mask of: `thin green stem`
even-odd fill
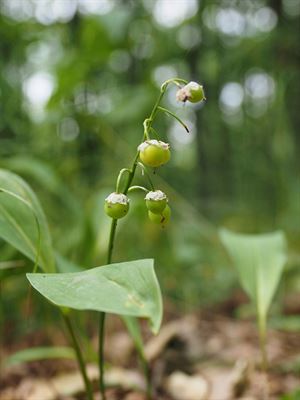
[[[145,119],[143,123],[144,131],[144,138],[142,139],[147,140],[151,139],[150,138],[149,135],[149,131],[151,128],[151,121],[148,117],[147,119]]]
[[[132,182],[135,175],[135,173],[139,157],[139,151],[138,151],[134,159],[130,174],[129,174],[127,182],[123,193],[126,195],[128,193],[129,187],[130,187]],[[144,137],[145,139],[145,134]]]
[[[163,88],[162,86],[160,94],[153,108],[149,118],[150,122],[150,127],[154,119],[157,112],[158,107],[163,97],[167,87],[167,85]]]
[[[102,400],[106,400],[105,390],[104,371],[104,335],[105,313],[101,311],[99,319],[99,344],[98,351],[99,373],[99,387],[102,398]],[[112,219],[109,238],[107,260],[107,264],[111,264],[114,245],[117,225],[117,219]],[[137,165],[139,156],[139,152],[137,152],[136,156],[135,156],[131,170],[129,170],[129,174],[125,188],[123,192],[126,196],[130,187],[134,177]],[[145,133],[144,136],[145,139]]]
[[[153,192],[155,189],[149,173],[147,169],[142,163],[138,162],[139,167],[142,169],[142,173],[144,173],[146,175],[152,190]]]
[[[174,118],[183,126],[187,133],[188,132],[189,134],[189,130],[186,124],[175,114],[169,110],[165,108],[159,106],[158,109],[159,110]]]
[[[151,132],[153,132],[157,140],[159,140],[159,136],[156,130],[151,126],[150,129]]]
[[[102,400],[106,400],[105,388],[104,375],[104,339],[105,321],[106,313],[104,312],[100,312],[99,325],[99,387],[102,399]]]
[[[136,186],[131,186],[128,191],[129,192],[140,190],[147,193],[150,191],[148,190],[144,187],[135,185]]]
[[[159,108],[160,102],[161,102],[164,95],[169,84],[172,83],[173,83],[178,86],[180,82],[181,83],[187,84],[187,81],[179,78],[171,78],[163,83],[161,86],[161,90],[157,100],[155,104],[149,117],[143,122],[149,121],[147,128],[147,134],[150,129],[155,117],[157,112]]]
[[[166,88],[169,83],[173,83],[177,86],[180,86],[181,87],[180,83],[185,84],[185,85],[189,82],[185,80],[180,78],[172,78],[166,81],[162,84],[161,89]]]
[[[98,357],[99,379],[99,387],[102,398],[102,400],[106,400],[105,388],[104,373],[104,338],[105,340],[104,333],[106,312],[100,312],[99,317],[99,334]],[[107,264],[111,263],[114,244],[114,240],[117,226],[117,219],[112,219],[110,231],[107,260]]]
[[[268,363],[266,347],[266,319],[264,316],[258,315],[258,322],[259,338],[261,357],[261,367],[263,372],[267,372],[268,368]]]
[[[119,193],[120,192],[120,188],[121,180],[124,174],[126,173],[130,173],[130,169],[126,168],[124,168],[120,170],[117,180],[116,185],[116,193]]]
[[[267,332],[266,321],[266,315],[259,313],[258,314],[258,322],[259,338],[261,357],[261,368],[263,380],[262,395],[262,399],[264,400],[268,400],[269,398],[269,393],[270,387],[269,389],[268,372],[268,362],[266,346],[266,336]]]
[[[151,377],[151,373],[148,362],[147,361],[143,353],[139,352],[140,358],[140,359],[144,373],[144,374],[146,381],[146,392],[147,400],[151,400],[152,398],[152,390]]]
[[[71,338],[73,347],[75,351],[76,356],[80,370],[85,385],[87,397],[88,400],[93,400],[93,393],[90,381],[89,381],[86,370],[85,364],[79,344],[76,338],[75,334],[70,318],[64,313],[62,313],[62,315],[69,333]]]
[[[109,241],[108,248],[107,260],[107,264],[110,264],[112,260],[112,256],[113,252],[115,235],[117,226],[118,219],[112,219],[110,231]]]

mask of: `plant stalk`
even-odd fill
[[[99,343],[98,352],[99,374],[99,387],[102,398],[102,400],[106,400],[105,388],[104,373],[104,342],[105,322],[106,312],[100,312],[99,319]],[[114,244],[115,235],[117,226],[117,219],[112,219],[109,239],[107,259],[107,264],[111,263]]]
[[[264,316],[258,315],[258,324],[259,338],[261,357],[261,368],[263,372],[267,372],[268,368],[268,363],[266,347],[266,319]]]
[[[120,185],[122,177],[125,173],[129,173],[131,172],[130,169],[126,168],[123,168],[119,173],[117,180],[116,187],[116,192],[119,193],[120,189]]]
[[[114,246],[114,242],[116,231],[118,219],[113,219],[111,223],[111,226],[109,240],[108,249],[107,260],[107,264],[111,264],[113,251]]]
[[[102,398],[102,400],[106,400],[105,390],[104,373],[104,338],[105,318],[106,314],[101,311],[99,322],[99,347],[98,351],[99,369],[99,387]],[[170,79],[162,85],[160,93],[151,113],[149,118],[145,120],[143,125],[144,127],[143,142],[148,138],[148,132],[150,129],[159,107],[161,101],[167,88],[168,84],[172,82],[176,84],[180,82],[186,83],[187,82],[179,79]],[[128,177],[123,194],[127,194],[135,175],[139,157],[139,151],[137,151],[131,169],[124,169],[120,172],[117,183],[117,191],[119,188],[122,175],[126,172],[128,172]],[[107,259],[107,264],[111,264],[117,225],[117,219],[112,219],[109,239]],[[145,358],[139,353],[143,367],[147,385],[147,396],[149,400],[151,399],[151,383],[149,367]]]
[[[105,321],[106,313],[104,312],[100,312],[99,325],[99,387],[101,395],[102,400],[106,400],[105,388],[104,375],[104,341]]]
[[[83,380],[85,385],[87,397],[88,400],[92,400],[94,399],[91,384],[88,378],[86,370],[85,364],[79,344],[76,338],[74,330],[69,317],[64,313],[62,313],[62,315],[71,338],[73,347],[75,351],[78,363]]]
[[[147,400],[151,400],[152,398],[152,388],[151,377],[151,373],[148,362],[147,361],[143,353],[139,352],[140,361],[141,361],[144,373],[144,375],[146,382],[146,392]]]

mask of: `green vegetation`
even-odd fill
[[[254,305],[245,315],[253,319],[257,313],[262,350],[265,355],[266,317],[270,313],[270,326],[283,330],[292,324],[296,333],[300,279],[300,212],[299,203],[300,140],[299,85],[300,73],[298,29],[300,9],[299,0],[210,1],[206,0],[177,1],[171,7],[168,0],[131,1],[115,0],[51,0],[1,0],[0,7],[0,337],[5,356],[10,346],[39,331],[47,332],[62,315],[71,334],[84,332],[90,318],[89,333],[99,331],[99,322],[89,317],[100,311],[100,334],[104,327],[104,312],[120,314],[134,339],[145,373],[149,377],[139,325],[131,316],[148,318],[157,332],[161,316],[158,287],[151,259],[155,260],[155,270],[167,308],[182,313],[214,310],[241,295],[239,281]],[[92,306],[78,295],[76,285],[70,293],[63,289],[74,275],[100,285]],[[80,347],[85,347],[84,361],[96,360],[96,352],[82,334],[82,343],[73,342],[75,352],[60,343],[55,344],[53,359],[61,352],[63,358],[81,357]],[[112,300],[103,290],[115,265],[120,265],[120,279],[130,286],[116,288],[117,293]],[[146,304],[143,314],[134,306],[129,314],[122,308],[128,287]],[[49,343],[20,354],[20,360],[49,357]],[[239,318],[243,313],[243,302],[236,301],[230,317]],[[111,201],[109,194],[116,192],[130,198],[129,203]],[[53,307],[34,290],[29,290],[26,274],[34,287],[45,297],[60,307]],[[126,266],[135,267],[136,263],[146,264],[132,276],[126,272]],[[159,189],[167,197],[152,200],[145,196]],[[152,285],[146,290],[135,283],[143,283],[145,277]],[[68,311],[63,307],[88,310],[85,314]],[[281,398],[297,398],[298,391]],[[67,299],[59,297],[62,291],[71,296]]]

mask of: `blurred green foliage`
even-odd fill
[[[104,264],[110,219],[103,212],[103,199],[111,191],[120,168],[129,166],[142,136],[142,122],[149,113],[163,81],[174,76],[197,81],[204,85],[207,101],[203,105],[176,104],[174,89],[165,100],[165,105],[178,113],[191,129],[189,136],[177,123],[162,115],[155,125],[163,140],[171,142],[172,160],[153,177],[158,188],[168,193],[173,213],[169,227],[163,231],[149,221],[141,195],[133,194],[129,216],[121,221],[116,243],[115,261],[152,257],[156,258],[156,267],[166,298],[184,308],[217,302],[228,296],[236,285],[236,277],[217,238],[217,226],[224,225],[233,230],[254,233],[282,229],[287,233],[290,250],[290,258],[285,274],[286,286],[300,291],[299,256],[300,235],[299,134],[300,121],[299,86],[299,0],[218,1],[176,0],[51,0],[2,0],[0,10],[0,167],[10,169],[25,178],[37,193],[49,220],[55,248],[73,262],[88,268]],[[33,267],[24,259],[25,267],[1,272],[4,314],[17,308],[26,291],[23,273]],[[23,259],[9,247],[1,242],[0,262]],[[140,173],[136,184],[143,181]]]

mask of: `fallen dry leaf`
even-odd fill
[[[194,357],[198,352],[199,346],[200,344],[197,338],[198,338],[197,332],[199,331],[198,320],[193,316],[188,316],[168,323],[162,327],[158,335],[152,338],[146,343],[145,348],[145,354],[148,361],[151,362],[158,358],[163,352],[173,338],[178,337],[185,345],[185,351],[188,353],[192,353]]]
[[[198,375],[188,376],[190,375],[185,374],[180,371],[176,371],[169,376],[166,384],[166,388],[169,394],[176,400],[206,400],[208,395],[208,384],[206,380],[202,376]]]

